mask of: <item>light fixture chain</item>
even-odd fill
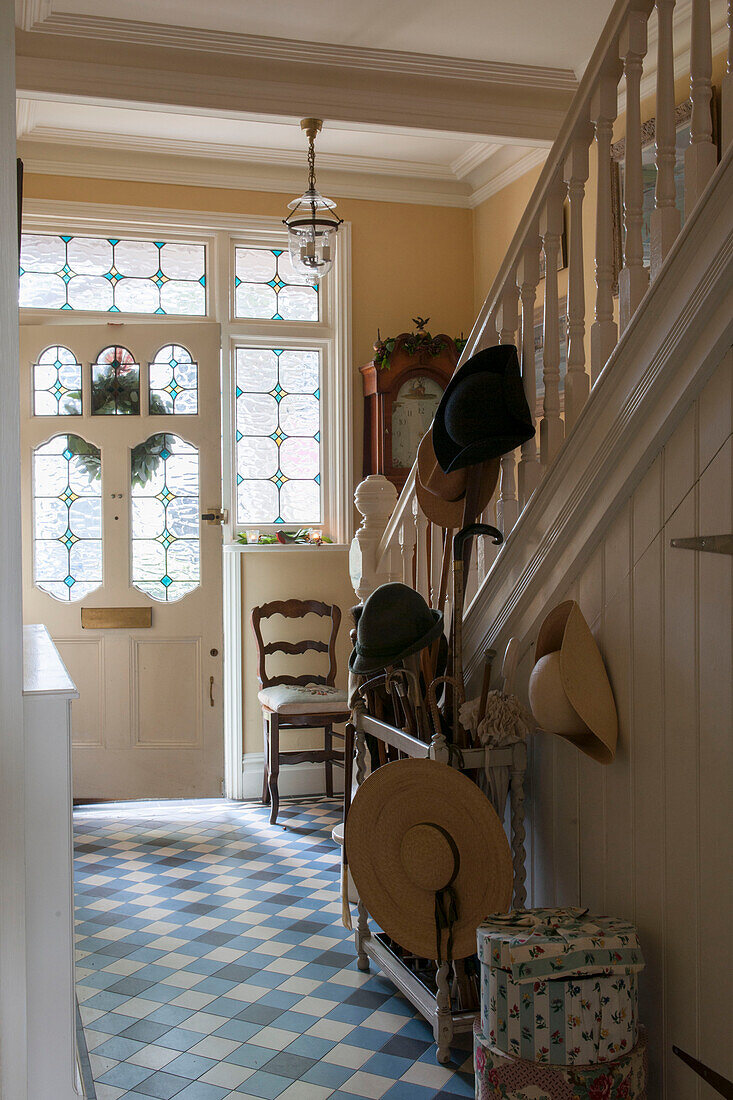
[[[316,180],[315,175],[315,159],[314,136],[309,136],[308,163],[308,170],[309,174],[308,183],[309,190],[315,190],[315,184]]]

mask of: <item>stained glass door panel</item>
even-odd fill
[[[73,706],[75,796],[83,798],[191,797],[219,795],[223,770],[221,528],[200,522],[200,512],[221,506],[220,343],[218,326],[208,323],[120,325],[111,344],[107,325],[27,326],[21,333],[23,470],[24,606],[27,621],[46,623],[81,691]],[[82,626],[81,613],[87,607],[105,608],[112,627],[100,631]],[[121,625],[129,608],[142,608],[151,615],[151,625],[134,629]]]

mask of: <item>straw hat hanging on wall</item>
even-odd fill
[[[543,731],[567,738],[590,757],[607,765],[614,760],[618,733],[618,718],[612,691],[600,651],[577,603],[570,600],[560,604],[547,615],[539,632],[535,653],[535,664],[529,680],[529,702],[535,720]]]
[[[372,917],[394,941],[421,958],[465,958],[476,951],[476,927],[488,913],[508,910],[512,895],[513,875],[511,851],[500,820],[484,794],[458,770],[429,759],[407,759],[382,766],[360,785],[349,810],[345,830],[346,855],[358,893]],[[448,893],[452,897],[442,910],[451,913],[450,927],[436,916]]]

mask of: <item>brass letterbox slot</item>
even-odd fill
[[[152,607],[82,607],[81,612],[81,626],[85,629],[129,629],[150,628],[152,624]]]

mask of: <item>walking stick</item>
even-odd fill
[[[454,590],[452,654],[452,680],[463,687],[462,628],[464,593],[464,560],[470,559],[470,549],[469,540],[478,535],[491,535],[496,546],[504,541],[501,532],[491,525],[472,523],[460,530],[453,538],[453,580]],[[460,743],[463,739],[459,719],[460,701],[454,689],[452,700],[452,725],[454,738]]]

